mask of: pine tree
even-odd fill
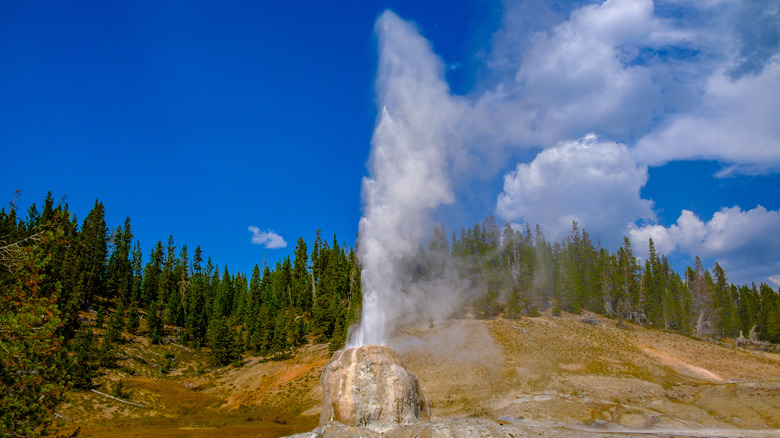
[[[292,289],[296,308],[301,312],[310,312],[312,305],[312,297],[309,283],[308,260],[307,246],[303,238],[299,237],[296,246],[294,253],[294,259],[292,273]]]
[[[54,247],[64,243],[65,233],[63,228],[68,219],[66,214],[62,214],[47,225],[25,231],[28,235],[19,240],[0,240],[0,309],[0,352],[0,400],[0,435],[17,436],[34,436],[45,434],[45,427],[51,423],[56,406],[62,401],[69,386],[68,372],[72,365],[72,358],[67,353],[65,337],[63,331],[72,315],[62,313],[58,305],[62,283],[48,275]]]
[[[171,299],[171,295],[178,292],[178,279],[177,272],[179,268],[179,261],[176,255],[176,247],[174,244],[174,238],[170,234],[166,249],[166,256],[163,264],[157,289],[157,298],[162,304],[166,305]],[[180,306],[180,297],[174,298]],[[178,309],[173,312],[179,313]]]
[[[617,283],[616,300],[616,311],[620,325],[624,319],[627,319],[642,323],[644,319],[642,314],[639,310],[639,274],[640,270],[629,239],[624,236],[624,245],[617,251],[616,268]]]
[[[292,346],[292,342],[295,336],[295,330],[294,321],[291,310],[287,310],[285,311],[280,311],[275,318],[274,325],[273,337],[270,348],[271,352],[282,352],[288,349]]]
[[[80,305],[84,310],[94,303],[95,298],[106,297],[106,267],[108,251],[107,244],[107,230],[105,220],[105,211],[102,203],[96,200],[93,208],[84,220],[78,240],[78,266],[77,270],[78,276],[76,284],[76,293],[79,298]]]
[[[145,307],[158,300],[158,290],[164,255],[161,241],[158,241],[150,253],[150,260],[146,265],[144,271],[141,298],[141,304]]]
[[[738,288],[738,309],[737,309],[739,324],[739,331],[744,334],[748,334],[754,326],[758,325],[759,307],[759,295],[755,283],[750,287],[744,284]]]
[[[94,334],[91,328],[88,326],[78,331],[73,341],[70,348],[73,353],[73,365],[71,371],[71,376],[74,388],[84,390],[92,389],[93,385],[92,379],[97,376],[97,348]]]
[[[759,287],[760,309],[758,319],[759,320],[758,329],[762,340],[774,343],[780,343],[780,291],[775,291],[765,283],[761,283]]]
[[[225,317],[220,314],[211,320],[208,331],[208,335],[209,357],[212,363],[219,366],[227,365],[240,360],[240,355],[237,354],[238,350],[235,333],[229,326]]]
[[[208,274],[203,271],[202,264],[203,260],[201,247],[197,246],[193,258],[193,272],[191,298],[189,301],[189,309],[187,315],[187,330],[191,341],[197,346],[202,346],[206,344],[206,335],[208,324],[208,304],[206,300],[206,290],[208,286]]]
[[[162,343],[163,327],[164,329],[162,318],[160,314],[162,311],[162,305],[159,301],[155,301],[147,308],[147,326],[148,326],[150,342],[154,344],[158,344]]]
[[[727,280],[725,272],[721,266],[716,261],[713,271],[714,276],[713,305],[719,321],[717,329],[719,337],[735,337],[738,335],[737,324],[737,319],[735,302],[732,290]]]
[[[178,260],[176,266],[175,276],[177,279],[175,290],[170,294],[168,304],[168,323],[180,327],[185,326],[189,305],[191,284],[190,279],[188,249],[187,245],[183,245],[180,251]]]
[[[127,329],[134,334],[140,325],[140,317],[138,309],[141,299],[143,278],[142,273],[143,261],[140,243],[137,239],[131,254],[131,274],[132,272],[130,291],[130,298],[128,302],[129,309],[128,314]]]
[[[663,309],[664,293],[665,286],[664,281],[664,273],[662,269],[661,262],[655,249],[653,240],[649,238],[649,248],[648,255],[642,277],[641,288],[644,305],[644,311],[650,323],[657,327],[660,326],[665,326],[665,321]]]
[[[219,280],[219,286],[216,291],[217,294],[215,298],[214,307],[211,314],[226,317],[233,314],[233,303],[235,290],[233,280],[228,270],[227,266],[225,266],[221,280]]]
[[[129,300],[131,295],[132,279],[133,274],[131,261],[132,241],[133,235],[131,229],[129,216],[125,221],[124,228],[118,227],[114,230],[113,249],[108,260],[106,286],[109,291],[109,294],[121,300]]]
[[[234,303],[232,311],[232,315],[235,317],[237,326],[238,325],[246,324],[250,301],[248,284],[246,276],[242,273],[237,273],[234,279]]]
[[[104,337],[109,343],[114,344],[121,341],[121,333],[125,326],[124,320],[125,312],[125,307],[124,303],[121,299],[114,313],[110,317]]]

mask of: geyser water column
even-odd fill
[[[444,77],[444,65],[415,27],[387,10],[378,18],[375,27],[379,45],[379,60],[376,83],[378,105],[381,109],[372,139],[372,147],[368,165],[369,175],[363,182],[363,215],[359,225],[358,248],[360,261],[363,267],[362,278],[363,305],[360,327],[351,333],[347,346],[352,347],[386,343],[386,333],[401,312],[409,312],[400,271],[401,261],[416,249],[431,226],[431,215],[438,206],[454,201],[447,173],[449,148],[455,143],[451,131],[462,111],[463,104],[452,97]]]

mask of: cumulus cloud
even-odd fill
[[[265,248],[272,249],[285,248],[287,244],[283,237],[271,230],[264,231],[255,226],[249,226],[248,230],[252,233],[251,240],[253,244],[264,246]]]
[[[595,132],[621,142],[644,135],[663,114],[689,106],[696,94],[679,80],[684,76],[697,76],[689,74],[691,46],[689,32],[677,28],[671,22],[655,17],[652,0],[609,0],[600,4],[586,5],[568,10],[568,18],[528,35],[522,30],[531,18],[540,13],[549,23],[564,14],[551,12],[543,6],[529,7],[539,2],[509,2],[502,26],[494,42],[498,55],[493,57],[494,74],[505,79],[481,97],[479,103],[494,110],[493,120],[502,125],[507,140],[519,144],[534,143],[548,148],[563,140],[580,137],[589,132]]]
[[[780,0],[758,1],[694,1],[608,0],[594,4],[571,2],[507,1],[501,27],[495,35],[488,66],[496,83],[477,98],[476,108],[489,112],[496,137],[513,144],[546,147],[593,132],[637,149],[636,157],[649,165],[661,165],[673,160],[710,159],[722,161],[727,167],[720,175],[765,173],[780,170],[780,124],[774,123],[780,107]]]
[[[668,227],[652,225],[630,229],[630,238],[636,248],[646,248],[648,240],[651,237],[658,252],[668,254],[679,253],[696,255],[718,261],[730,276],[731,281],[737,283],[748,283],[752,281],[770,281],[780,275],[780,210],[768,210],[760,205],[753,209],[745,211],[738,207],[724,208],[714,214],[710,220],[705,222],[691,211],[683,210],[676,223]]]
[[[780,170],[780,125],[777,121],[777,116],[780,112],[780,63],[767,66],[759,76],[744,76],[737,80],[730,79],[725,71],[721,71],[711,77],[701,104],[694,110],[674,116],[659,129],[639,140],[636,150],[637,156],[653,165],[660,165],[672,160],[706,159],[718,160],[728,164],[721,176],[737,173],[757,174]]]
[[[557,240],[571,232],[572,221],[576,221],[593,236],[602,238],[606,243],[619,245],[629,226],[639,220],[655,220],[651,201],[641,198],[640,191],[648,179],[647,167],[637,164],[625,145],[613,142],[599,141],[595,135],[589,135],[577,141],[564,142],[555,147],[544,150],[531,162],[518,164],[517,168],[504,177],[504,188],[498,199],[496,211],[500,217],[509,222],[527,222],[540,225],[548,239]]]
[[[690,89],[699,91],[695,104],[686,109],[666,114],[657,126],[637,142],[637,156],[651,165],[661,165],[674,160],[711,159],[723,162],[726,166],[719,176],[768,173],[780,170],[780,126],[776,121],[776,116],[780,111],[780,6],[780,0],[743,1],[691,2],[686,7],[707,19],[691,27],[690,41],[702,54],[691,67],[694,72],[692,77],[682,76],[681,83]]]

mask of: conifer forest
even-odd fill
[[[150,343],[184,345],[204,352],[214,367],[240,366],[244,355],[266,356],[271,360],[291,354],[297,346],[309,343],[328,343],[332,351],[343,347],[350,327],[359,320],[362,295],[358,251],[316,232],[312,243],[298,237],[293,254],[272,266],[255,266],[251,273],[234,272],[207,256],[199,246],[178,245],[173,237],[145,248],[134,236],[129,217],[120,225],[107,225],[104,205],[99,200],[82,222],[62,202],[56,204],[50,192],[39,209],[34,203],[24,215],[12,205],[0,211],[0,431],[35,436],[53,420],[54,410],[69,391],[89,390],[99,370],[118,366],[126,332],[147,337]],[[593,242],[588,233],[573,222],[571,234],[559,242],[548,242],[539,226],[515,230],[508,224],[501,229],[492,216],[451,236],[442,226],[435,226],[425,243],[421,242],[416,255],[404,261],[405,284],[436,281],[457,282],[471,293],[452,317],[519,318],[538,316],[541,310],[597,313],[623,324],[629,322],[703,339],[748,338],[757,343],[780,343],[780,292],[765,284],[737,285],[729,282],[726,272],[716,263],[710,272],[699,259],[681,274],[674,271],[665,255],[656,253],[652,240],[641,250],[633,248],[628,237],[614,253]]]

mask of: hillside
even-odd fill
[[[780,355],[744,349],[730,344],[700,341],[675,334],[633,326],[618,328],[614,320],[600,319],[599,325],[581,323],[582,315],[564,314],[558,318],[546,313],[537,318],[480,320],[466,319],[403,329],[390,343],[419,379],[432,407],[434,417],[485,417],[508,421],[609,431],[698,431],[703,434],[763,436],[771,429],[780,429]],[[319,421],[320,374],[330,357],[326,344],[301,346],[293,357],[277,361],[266,361],[258,357],[246,357],[242,368],[208,369],[203,355],[174,345],[148,346],[141,337],[126,345],[121,367],[98,379],[102,392],[111,393],[121,379],[129,400],[144,407],[131,406],[94,393],[74,393],[58,413],[69,419],[68,428],[82,427],[81,436],[235,436],[281,436],[313,429]],[[172,371],[166,375],[159,373],[167,352],[176,354]]]

